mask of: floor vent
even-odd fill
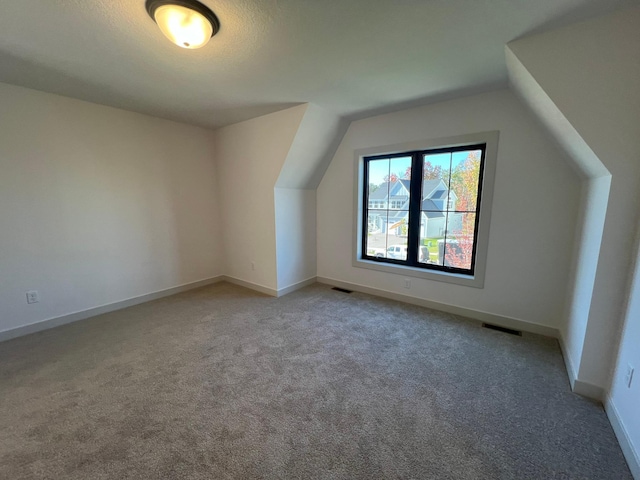
[[[353,292],[350,290],[338,287],[333,287],[332,290],[338,291],[340,292],[349,294]]]
[[[517,336],[522,336],[522,332],[520,331],[515,330],[495,325],[483,323],[482,326],[484,328],[490,329]]]

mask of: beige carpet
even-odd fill
[[[222,283],[0,344],[0,477],[4,479],[266,479],[305,478],[331,479],[386,478],[467,479],[630,479],[631,477],[602,407],[571,393],[556,340],[530,335],[519,337],[480,328],[478,323],[442,313],[355,293],[348,295],[318,284],[277,299]]]

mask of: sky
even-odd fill
[[[411,164],[411,156],[374,160],[369,162],[369,182],[380,186],[384,181],[384,177],[392,173],[397,174],[399,178],[403,178],[406,171]],[[460,152],[425,155],[425,161],[429,161],[434,166],[441,166],[443,171],[449,171],[453,166],[453,169],[467,158],[468,154],[472,151],[460,151]]]

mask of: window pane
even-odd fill
[[[390,160],[390,179],[392,182],[403,179],[405,180],[410,179],[411,163],[411,157],[398,157]]]
[[[406,261],[407,257],[407,248],[408,220],[408,211],[391,211],[388,216],[387,241],[387,258]]]
[[[474,150],[472,151],[453,152],[452,161],[451,188],[451,203],[453,203],[456,211],[470,211],[475,212],[477,208],[477,202],[481,157],[481,150]]]
[[[423,176],[421,200],[421,206],[420,208],[422,212],[434,212],[429,214],[423,213],[421,221],[424,232],[425,238],[436,239],[443,237],[445,214],[447,207],[450,177],[450,171],[451,153],[443,153],[439,154],[423,155]]]
[[[450,181],[451,161],[451,153],[440,153],[438,154],[428,154],[423,156],[423,180],[427,181],[432,180],[442,180],[447,187]],[[429,192],[423,192],[426,196]]]
[[[430,238],[420,238],[419,256],[418,261],[425,264],[442,265],[442,261],[438,255],[438,239]]]
[[[381,208],[388,195],[389,186],[385,179],[388,177],[390,163],[388,159],[383,159],[381,160],[373,160],[368,162],[368,178],[369,182],[368,187],[368,199],[373,208]]]
[[[366,243],[366,249],[367,255],[380,258],[385,258],[387,245],[386,228],[388,221],[388,214],[386,210],[379,210],[370,209],[368,212],[367,222],[368,226],[368,231]]]
[[[424,155],[421,210],[420,245],[426,248],[421,248],[417,259],[423,263],[443,265],[443,256],[438,254],[438,244],[444,242],[446,231],[446,205],[448,193],[448,187],[450,180],[451,153],[441,153],[439,154]]]
[[[373,160],[368,162],[368,195],[370,208],[367,213],[367,230],[366,251],[367,255],[380,258],[386,258],[386,238],[387,210],[383,208],[388,197],[389,187],[387,180],[389,173],[389,159],[381,159],[379,160]]]
[[[420,250],[418,253],[418,262],[425,263],[443,265],[443,256],[438,254],[438,243],[444,241],[446,226],[446,214],[439,211],[421,211],[420,238]]]
[[[368,160],[368,190],[369,208],[367,214],[367,238],[366,245],[367,255],[382,258],[389,258],[406,261],[407,257],[408,212],[410,187],[409,181],[411,166],[411,156],[387,159]]]
[[[443,252],[439,253],[444,256],[444,265],[457,268],[471,270],[474,239],[476,215],[475,213],[461,213],[449,212],[448,216],[447,233],[446,239],[443,243]]]

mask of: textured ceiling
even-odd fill
[[[638,3],[638,0],[226,0],[203,0],[221,20],[221,31],[201,50],[183,50],[168,42],[144,10],[144,0],[0,0],[0,81],[207,127],[226,125],[309,101],[345,117],[355,118],[504,85],[507,78],[503,46],[515,38]]]

